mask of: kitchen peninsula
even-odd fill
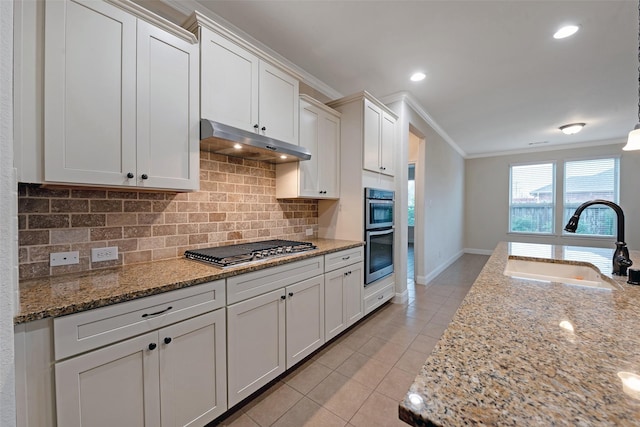
[[[600,425],[623,426],[638,425],[640,418],[640,400],[625,393],[618,372],[640,373],[640,286],[628,285],[625,278],[610,275],[612,249],[576,247],[502,242],[497,247],[408,391],[399,408],[400,418],[413,426],[496,425]],[[508,258],[525,259],[542,259],[557,263],[590,263],[598,267],[607,282],[613,283],[614,290],[599,289],[549,282],[518,279],[503,275]],[[640,251],[634,250],[630,254],[636,268],[640,263]]]

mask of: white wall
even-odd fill
[[[13,1],[0,1],[0,69],[0,243],[0,313],[0,372],[0,425],[4,427],[15,426],[16,421],[15,402],[15,391],[13,317],[17,304],[17,193],[13,163],[13,91],[12,87],[13,47]]]
[[[425,141],[419,145],[416,175],[416,192],[415,265],[417,282],[424,284],[431,280],[463,254],[464,242],[464,158],[453,148],[408,104],[401,101],[388,105],[396,112],[402,111],[400,120],[404,136],[408,139],[409,130]],[[402,184],[397,186],[405,193],[404,201],[406,202],[406,170],[402,178],[396,177]],[[406,169],[407,157],[402,163]],[[403,109],[397,104],[405,104]]]
[[[613,247],[615,239],[594,238],[565,236],[539,236],[508,233],[509,175],[509,165],[516,163],[554,161],[572,160],[604,156],[620,156],[620,204],[625,214],[625,238],[630,249],[640,249],[640,193],[638,189],[640,174],[640,152],[625,152],[621,150],[623,143],[594,147],[577,148],[471,159],[467,159],[465,163],[466,176],[465,181],[465,248],[472,252],[492,251],[499,241],[511,241],[601,247]],[[556,180],[562,180],[562,168],[557,167]]]

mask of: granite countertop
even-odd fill
[[[204,263],[183,258],[129,265],[80,273],[26,280],[19,283],[20,299],[20,311],[14,318],[14,324],[22,323],[50,317],[56,317],[190,286],[313,257],[361,246],[364,242],[326,239],[304,239],[313,242],[317,249],[289,256],[279,257],[235,267],[220,268]]]
[[[583,426],[600,425],[621,426],[640,425],[640,395],[626,394],[617,373],[625,371],[640,375],[640,286],[628,285],[625,278],[610,275],[613,249],[591,248],[502,242],[498,245],[408,391],[399,408],[400,418],[409,424],[417,426],[500,425],[552,425]],[[513,278],[502,275],[509,257],[522,259],[543,258],[552,262],[583,263],[588,262],[598,267],[607,280],[617,284],[610,290]],[[640,251],[630,251],[636,268],[640,265]]]

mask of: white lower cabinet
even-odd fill
[[[228,355],[228,367],[227,371],[228,385],[228,399],[229,407],[233,406],[285,371],[286,358],[285,353],[285,302],[286,296],[283,288],[249,299],[227,307],[228,329],[227,351]]]
[[[211,421],[226,410],[225,357],[225,311],[220,309],[170,326],[57,363],[55,367],[58,426],[72,427],[145,426],[201,426]]]
[[[363,255],[363,248],[358,248],[339,252],[325,256],[325,265],[329,268],[338,268],[325,273],[325,337],[327,341],[338,335],[364,316],[363,306],[364,272]]]
[[[238,403],[300,361],[324,344],[324,276],[320,275],[232,305],[227,307],[228,327],[228,390],[229,408]]]
[[[53,338],[55,350],[55,397],[58,427],[101,427],[113,426],[168,427],[203,426],[226,411],[226,347],[225,282],[220,280],[53,319]]]

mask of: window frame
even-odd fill
[[[508,212],[508,223],[507,234],[538,236],[555,236],[557,211],[557,207],[558,197],[556,189],[557,185],[557,160],[546,160],[544,161],[537,161],[510,163],[509,165]],[[516,231],[512,231],[512,216],[511,212],[512,208],[513,187],[513,168],[515,167],[541,165],[545,165],[550,163],[551,167],[552,180],[551,184],[553,191],[551,207],[552,211],[552,216],[551,232]]]
[[[566,197],[566,168],[568,163],[585,161],[614,159],[614,186],[615,198],[612,202],[620,205],[620,183],[621,155],[606,155],[571,158],[563,159],[562,182],[562,191],[560,199],[563,208],[559,212],[559,220],[561,227],[560,237],[575,239],[582,239],[584,238],[610,240],[616,238],[616,228],[614,225],[612,235],[592,234],[582,234],[566,232],[564,228],[567,220],[564,216]]]
[[[564,215],[565,207],[566,183],[566,168],[568,163],[593,160],[599,160],[614,159],[614,189],[616,198],[613,202],[620,205],[621,155],[612,154],[605,155],[571,158],[566,158],[554,160],[544,160],[524,162],[515,162],[509,164],[508,172],[509,176],[508,189],[508,208],[507,234],[522,236],[555,237],[574,239],[584,239],[582,238],[609,240],[616,238],[615,233],[615,225],[613,235],[585,234],[568,233],[564,231],[565,221]],[[543,165],[552,164],[552,183],[553,193],[551,206],[552,210],[553,223],[551,232],[512,231],[512,228],[513,168],[521,166]]]

